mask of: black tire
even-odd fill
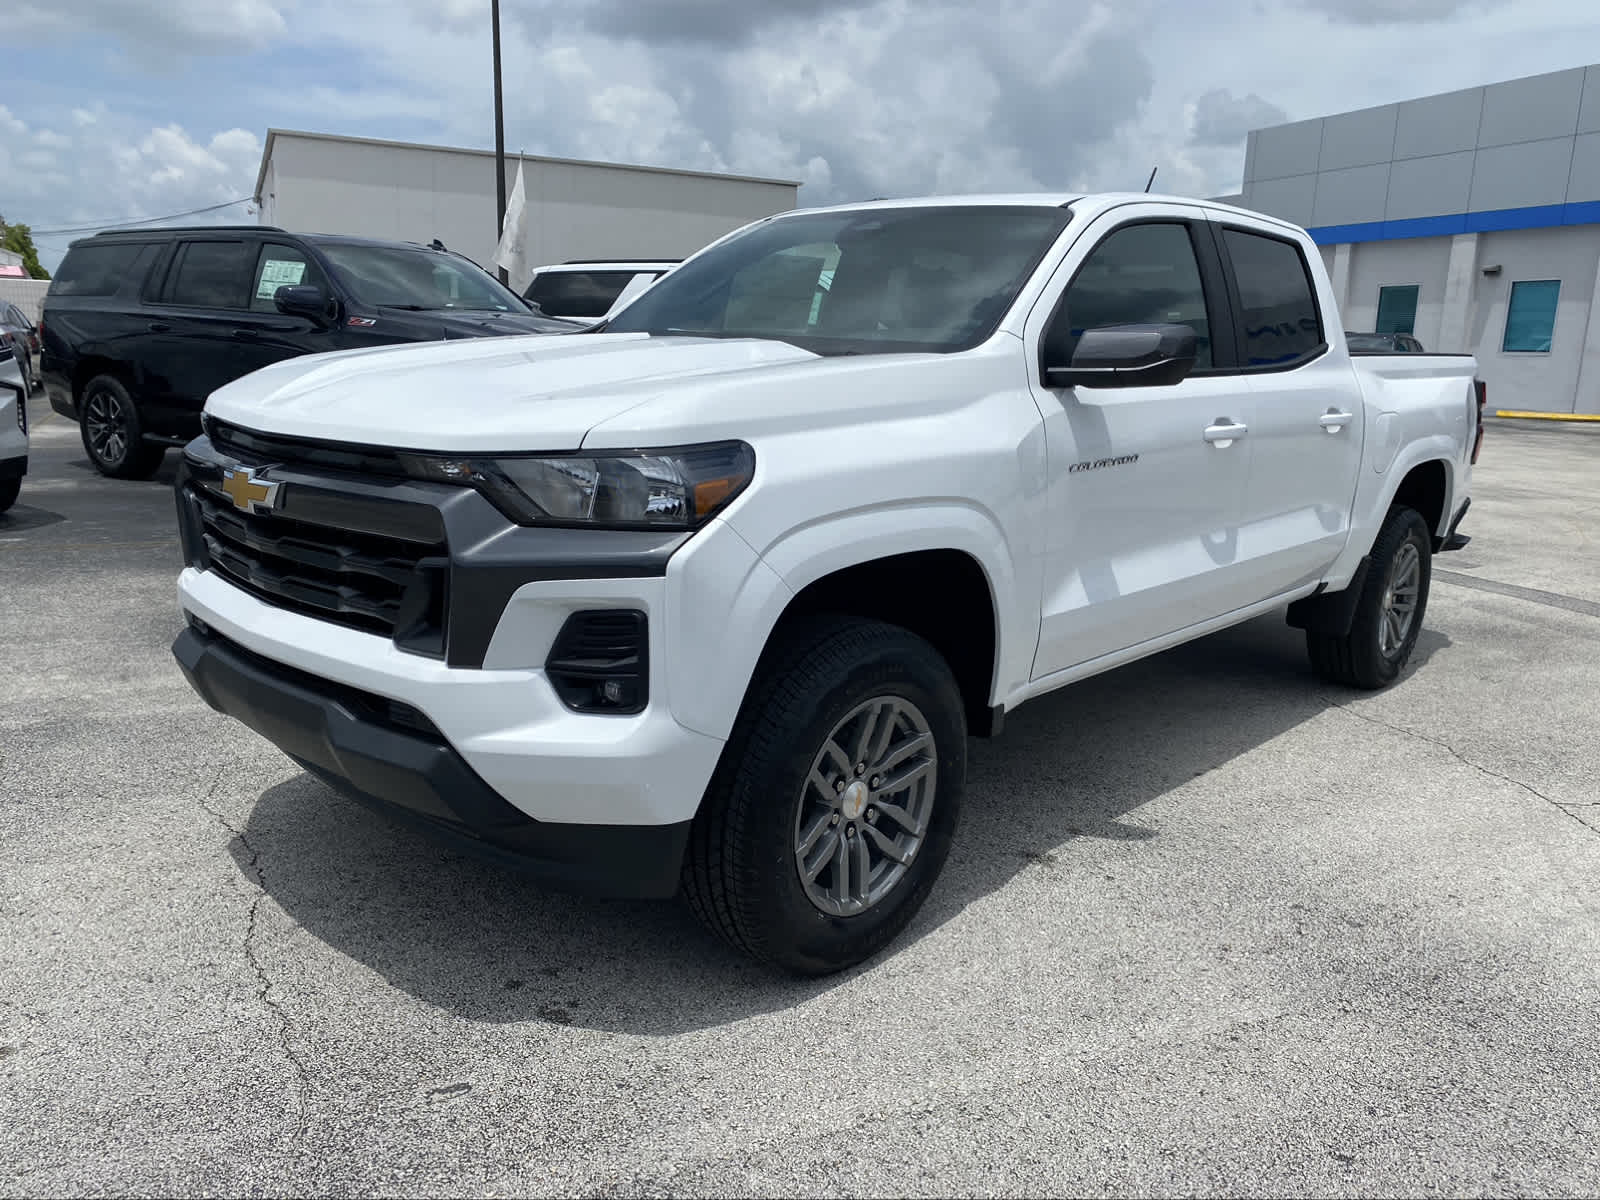
[[[1342,636],[1307,632],[1307,648],[1313,667],[1325,680],[1347,686],[1373,690],[1387,686],[1398,677],[1411,657],[1425,617],[1431,577],[1431,537],[1424,518],[1412,508],[1392,507],[1374,544],[1349,633]],[[1415,599],[1410,621],[1398,640],[1385,633],[1388,594],[1397,566],[1409,558],[1408,546],[1416,555]]]
[[[15,503],[19,497],[22,481],[20,476],[8,479],[0,480],[0,514],[8,511]]]
[[[143,442],[141,419],[136,405],[126,387],[113,376],[101,375],[93,378],[84,386],[79,404],[80,433],[86,454],[99,473],[116,479],[149,479],[159,468],[166,453],[163,445]]]
[[[966,765],[966,717],[958,686],[945,660],[924,639],[893,625],[847,616],[808,619],[780,632],[764,657],[694,823],[683,872],[683,890],[698,918],[733,947],[795,974],[813,976],[833,973],[873,956],[900,933],[923,904],[947,856],[959,815]],[[825,811],[828,793],[807,789],[814,761],[850,714],[882,696],[909,705],[878,725],[903,740],[880,756],[886,771],[906,772],[908,763],[934,766],[927,792],[876,793],[902,802],[908,814],[925,794],[925,833],[895,882],[889,882],[897,868],[882,856],[865,878],[879,878],[886,894],[852,916],[826,912],[809,896],[797,861],[802,818]],[[885,828],[897,839],[912,836],[872,807],[860,809],[866,793],[852,784],[839,798],[859,811],[838,830],[822,833],[821,852],[831,843],[844,847],[824,871],[838,885],[841,860],[852,853],[844,834],[863,839],[861,855],[877,851]],[[932,738],[931,752],[892,762],[922,727]]]

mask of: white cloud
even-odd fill
[[[260,49],[283,35],[289,27],[285,15],[294,5],[280,0],[160,0],[156,3],[131,3],[126,0],[12,0],[6,21],[7,39],[17,44],[32,38],[77,38],[88,32],[119,38],[142,56],[154,53],[167,57],[176,52],[205,53],[232,53]]]

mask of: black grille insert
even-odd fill
[[[236,585],[273,604],[358,629],[395,638],[404,648],[435,656],[443,656],[448,558],[444,542],[426,543],[321,524],[276,514],[242,512],[198,480],[188,487],[200,524],[208,565]]]
[[[565,704],[578,712],[633,714],[643,711],[648,699],[648,628],[645,613],[635,610],[580,610],[567,618],[546,659],[546,675]]]

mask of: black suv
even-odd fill
[[[217,388],[270,363],[294,356],[396,343],[501,335],[577,332],[583,325],[548,317],[470,260],[440,247],[339,236],[291,234],[271,226],[204,227],[104,233],[72,243],[42,303],[42,370],[51,405],[57,412],[80,423],[85,450],[99,472],[117,478],[147,478],[157,470],[168,446],[181,445],[200,433],[200,415],[207,396]]]

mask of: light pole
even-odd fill
[[[499,0],[491,0],[494,104],[496,147],[496,187],[497,209],[496,242],[498,242],[504,227],[506,207],[504,131],[502,89]],[[508,273],[504,267],[497,267],[498,280],[504,285],[508,283]]]

